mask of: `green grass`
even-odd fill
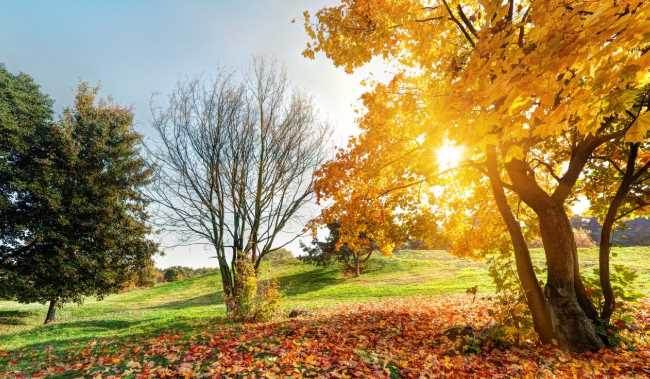
[[[45,326],[41,325],[47,309],[45,305],[0,301],[0,350],[30,352],[37,360],[47,346],[51,346],[53,352],[59,354],[81,348],[90,340],[106,338],[119,339],[135,338],[176,330],[194,333],[212,325],[225,323],[225,313],[218,275],[207,275],[186,280],[109,296],[101,301],[89,299],[82,305],[67,304],[58,313],[56,323]],[[348,303],[368,302],[393,297],[426,296],[464,293],[468,287],[478,286],[480,295],[492,293],[493,289],[484,262],[458,258],[441,251],[402,252],[390,257],[374,257],[363,275],[357,278],[347,277],[335,267],[316,267],[296,262],[283,263],[272,267],[266,265],[262,270],[263,277],[272,277],[278,280],[284,294],[283,307],[287,310],[298,308],[314,309]],[[650,295],[650,248],[616,248],[612,264],[624,263],[639,272],[638,290],[646,296]],[[579,252],[584,272],[591,271],[597,264],[597,250],[584,249]],[[533,253],[536,264],[543,265],[543,252],[537,249]]]

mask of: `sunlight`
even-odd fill
[[[574,215],[584,215],[589,209],[591,205],[591,202],[584,196],[579,196],[570,206],[571,210]]]
[[[436,155],[438,166],[440,172],[452,169],[457,167],[462,159],[464,148],[447,141],[436,151]]]

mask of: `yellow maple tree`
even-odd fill
[[[436,172],[428,162],[434,150],[448,140],[466,146],[466,160],[479,168],[477,191],[490,189],[497,210],[511,238],[519,277],[541,341],[556,342],[573,352],[602,348],[604,340],[597,332],[598,312],[587,296],[579,271],[577,251],[566,208],[576,195],[576,184],[595,150],[610,143],[647,142],[649,128],[648,101],[644,91],[650,80],[650,4],[642,1],[579,1],[557,0],[531,1],[493,1],[343,0],[337,5],[321,9],[313,17],[305,13],[305,26],[310,40],[303,55],[313,57],[320,52],[350,72],[377,57],[396,63],[401,69],[388,84],[377,86],[363,97],[368,113],[361,119],[362,135],[351,141],[348,150],[356,159],[340,153],[336,172],[360,175],[357,181],[342,182],[336,174],[324,176],[337,183],[337,193],[363,188],[364,193],[380,194],[388,180],[392,189],[407,185],[416,178],[434,184]],[[534,215],[544,246],[548,276],[543,291],[534,272],[521,224],[511,207],[512,200],[520,201]],[[389,163],[391,168],[375,174],[358,160]],[[421,144],[418,154],[400,158],[412,145]],[[384,205],[377,203],[368,206],[375,212]],[[358,206],[348,202],[346,210]]]

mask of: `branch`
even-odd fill
[[[397,191],[403,189],[409,188],[409,187],[423,183],[425,180],[423,179],[418,181],[417,181],[398,186],[384,191],[377,196],[378,198],[388,194],[391,192]]]
[[[624,174],[624,172],[620,166],[610,157],[604,156],[594,156],[594,159],[602,160],[611,164],[620,174]]]
[[[455,16],[449,6],[446,0],[442,1],[449,15],[452,20],[459,28],[465,37],[472,47],[475,47],[475,43],[467,31],[457,18]]]
[[[633,177],[633,181],[635,181],[639,179],[643,174],[649,170],[650,170],[650,160],[644,164],[645,165],[641,167]]]
[[[440,16],[433,16],[435,17],[430,17],[422,19],[416,19],[413,21],[418,22],[424,22],[440,20],[444,19],[444,17]]]
[[[460,16],[462,20],[465,24],[470,32],[476,37],[478,37],[478,34],[476,30],[471,22],[467,17],[462,9],[462,6],[459,4],[457,7]]]
[[[509,6],[508,10],[507,19],[511,22],[513,21],[514,15],[514,0],[509,0]]]
[[[548,172],[556,181],[560,182],[561,178],[554,172],[552,165],[540,159],[535,159],[538,163],[547,168]]]
[[[524,37],[525,27],[530,9],[530,7],[528,7],[522,18],[519,28],[518,43],[519,47],[522,48],[524,47]]]
[[[616,217],[617,221],[632,213],[645,207],[650,205],[650,203],[642,200],[639,200],[636,207],[634,207],[622,213]]]

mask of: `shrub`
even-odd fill
[[[502,343],[509,344],[519,344],[522,339],[533,338],[534,334],[532,318],[529,313],[524,292],[520,285],[514,264],[514,261],[509,251],[504,253],[499,253],[491,255],[487,259],[489,274],[495,285],[496,289],[496,293],[494,307],[490,309],[490,313],[497,323],[497,327],[491,331],[491,337],[498,340]]]
[[[174,282],[174,281],[186,279],[194,277],[213,273],[218,270],[215,268],[201,268],[193,269],[188,267],[180,266],[173,266],[163,270],[162,276],[165,282]]]
[[[635,270],[622,265],[614,265],[610,273],[610,278],[613,290],[616,297],[616,306],[609,325],[602,321],[598,326],[598,331],[606,340],[610,346],[622,346],[633,347],[633,339],[631,333],[636,327],[634,314],[639,301],[643,296],[635,290],[635,283],[638,278],[638,274]],[[598,268],[594,268],[591,274],[585,275],[583,279],[589,296],[594,304],[600,309],[603,303],[603,294],[600,285]]]
[[[234,321],[243,322],[258,322],[267,321],[273,318],[279,311],[281,296],[277,283],[271,280],[265,281],[258,281],[254,268],[250,260],[244,259],[239,259],[236,263],[237,276],[239,280],[235,283],[233,296],[226,299],[229,317]]]
[[[130,273],[122,284],[120,291],[127,291],[138,288],[151,287],[160,282],[163,281],[163,273],[155,267],[153,260],[149,259],[140,267]]]
[[[191,273],[191,269],[186,267],[178,266],[173,266],[164,270],[163,277],[166,282],[172,282],[190,277]]]

